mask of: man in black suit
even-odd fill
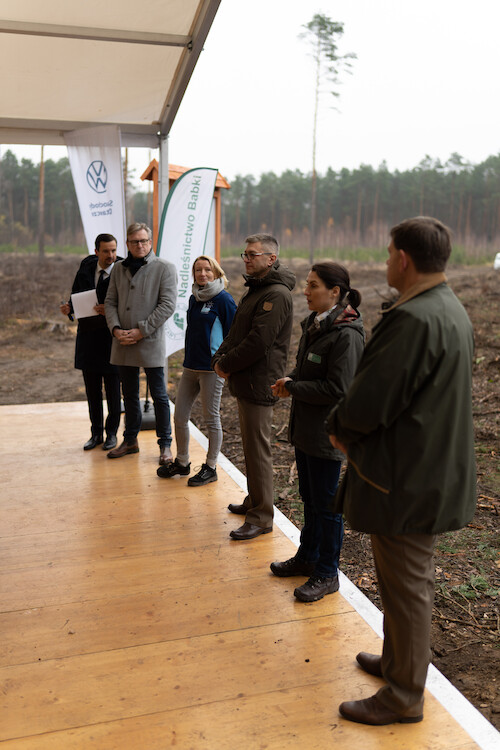
[[[90,255],[82,261],[73,283],[72,294],[96,289],[98,303],[94,308],[98,315],[83,318],[78,321],[75,355],[75,368],[82,370],[88,403],[91,426],[91,437],[83,446],[83,450],[91,450],[102,443],[104,451],[114,448],[117,442],[116,436],[120,420],[121,410],[118,368],[110,364],[111,338],[106,322],[104,311],[104,302],[109,284],[110,274],[115,262],[122,259],[117,257],[117,240],[110,234],[99,234],[95,241],[95,255]],[[104,425],[102,394],[102,380],[104,384],[108,409],[108,414]],[[70,300],[67,304],[61,304],[60,309],[63,315],[72,315],[73,308]],[[106,439],[103,444],[104,426],[106,433]]]

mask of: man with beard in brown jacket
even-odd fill
[[[293,308],[291,292],[295,285],[295,276],[278,262],[279,244],[275,238],[267,234],[255,234],[246,238],[246,250],[241,255],[246,267],[245,282],[248,290],[239,303],[230,331],[212,359],[212,366],[218,375],[228,380],[231,394],[237,398],[240,425],[248,484],[248,494],[241,505],[230,504],[228,508],[233,513],[245,515],[245,524],[229,533],[234,540],[249,540],[273,530],[273,473],[271,447],[272,406],[277,400],[271,390],[271,385],[285,373],[293,321]]]

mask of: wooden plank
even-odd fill
[[[54,605],[74,601],[102,599],[111,588],[113,596],[122,596],[128,593],[138,593],[156,579],[163,588],[177,585],[178,575],[182,576],[183,585],[189,588],[205,576],[210,583],[250,577],[255,579],[260,578],[272,560],[283,555],[275,554],[280,548],[280,540],[270,543],[266,537],[253,541],[251,551],[248,544],[229,541],[225,537],[221,544],[214,543],[194,549],[187,540],[188,546],[166,551],[162,554],[152,554],[129,558],[125,555],[107,560],[93,559],[87,562],[53,564],[49,559],[42,568],[5,570],[0,573],[0,589],[2,593],[2,611]],[[232,550],[229,554],[221,554],[222,547]]]
[[[227,502],[240,502],[245,494],[221,469],[218,482],[202,488],[187,488],[185,480],[160,480],[156,476],[158,450],[154,431],[140,433],[141,453],[110,462],[103,451],[84,452],[81,447],[89,432],[86,403],[0,407],[2,501],[0,505],[0,685],[0,741],[7,750],[50,750],[97,747],[101,750],[176,746],[195,750],[249,748],[323,748],[335,743],[339,750],[358,748],[452,748],[470,750],[477,745],[430,695],[426,698],[426,720],[419,725],[372,728],[348,723],[337,715],[338,702],[371,695],[381,683],[356,667],[355,654],[360,649],[378,651],[381,642],[339,593],[307,606],[294,600],[293,589],[302,579],[277,579],[269,572],[269,562],[291,556],[296,548],[279,530],[246,544],[232,541],[227,534],[244,520],[227,512]],[[19,467],[19,453],[34,439],[46,447],[31,459],[28,470]],[[206,452],[192,440],[192,465],[203,462]]]
[[[359,640],[365,638],[368,646],[377,639],[366,625],[358,623],[356,613],[335,618],[335,625],[320,618],[157,644],[72,658],[0,669],[0,678],[6,687],[2,700],[5,719],[0,728],[0,740],[133,718],[164,712],[167,706],[170,713],[198,706],[206,706],[205,721],[194,730],[199,736],[214,729],[213,707],[221,702],[232,702],[232,709],[226,719],[226,728],[238,736],[241,729],[239,717],[242,712],[247,718],[246,725],[254,742],[261,734],[261,721],[257,709],[272,700],[274,693],[279,692],[281,701],[284,691],[301,691],[307,688],[310,694],[322,684],[329,684],[330,700],[309,702],[307,712],[309,726],[318,719],[313,707],[320,703],[323,729],[342,724],[351,747],[355,736],[380,733],[380,729],[361,728],[338,719],[335,708],[342,699],[355,699],[375,692],[381,681],[361,673],[352,662]],[[426,708],[427,721],[412,732],[417,741],[412,747],[424,747],[417,738],[442,733],[441,717],[434,719],[435,701],[430,699]],[[292,708],[281,715],[288,734],[293,732],[296,719]],[[303,743],[308,724],[296,727]],[[178,726],[180,735],[193,730],[184,722]],[[400,740],[409,727],[404,727],[393,747],[401,748]],[[381,731],[387,736],[395,735],[394,726]],[[444,746],[452,747],[448,733]],[[459,735],[464,732],[455,723]]]
[[[31,466],[29,493],[25,492],[26,474],[13,471],[14,457],[4,460],[0,478],[2,485],[2,503],[0,509],[0,536],[44,532],[65,531],[69,528],[113,524],[133,523],[151,520],[199,515],[217,512],[230,524],[227,532],[241,523],[242,519],[227,512],[228,494],[233,502],[240,502],[245,495],[221,470],[219,482],[200,488],[190,488],[184,479],[164,480],[156,476],[157,463],[139,453],[116,460],[108,460],[105,453],[97,449],[89,454],[81,451],[69,461],[63,457],[70,451],[59,448],[59,452],[53,447],[54,459],[39,466],[34,462]],[[146,443],[153,444],[157,437],[146,432]],[[199,446],[196,450],[201,463],[204,455]]]
[[[300,578],[280,580],[260,569],[253,578],[216,582],[204,581],[196,585],[180,588],[177,578],[162,585],[162,580],[146,584],[150,590],[124,596],[115,596],[110,593],[105,598],[92,601],[78,601],[56,606],[46,606],[0,614],[0,666],[5,666],[90,653],[235,630],[317,617],[329,618],[353,611],[351,607],[341,595],[329,596],[314,605],[306,605],[293,598],[293,588],[305,580]]]
[[[263,750],[323,750],[334,747],[338,750],[447,750],[477,750],[478,744],[467,740],[449,715],[441,713],[435,701],[428,700],[426,720],[420,724],[379,727],[371,727],[349,723],[337,715],[338,689],[334,680],[263,693],[251,697],[241,696],[231,700],[207,703],[182,709],[162,712],[4,742],[1,750],[71,750],[145,748],[159,749],[174,747],[184,750]]]

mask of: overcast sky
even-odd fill
[[[317,168],[323,174],[329,166],[336,170],[367,164],[377,168],[384,159],[391,170],[411,168],[427,155],[444,161],[455,151],[474,164],[500,151],[500,101],[498,97],[500,64],[500,3],[496,0],[421,0],[416,4],[405,0],[326,0],[317,3],[297,0],[223,0],[170,134],[169,162],[182,165],[216,167],[230,180],[236,175],[298,169],[307,173],[311,168],[314,71],[307,44],[298,38],[303,26],[318,11],[345,25],[339,52],[356,52],[352,75],[343,75],[339,101],[327,96],[322,101],[318,135]],[[129,149],[129,161],[138,174],[148,165],[148,150]],[[40,148],[14,147],[15,153],[39,161]],[[47,157],[58,158],[66,154],[64,148],[46,148]],[[336,103],[339,113],[330,106]]]

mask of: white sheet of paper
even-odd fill
[[[92,290],[76,293],[71,295],[71,299],[73,306],[74,314],[77,319],[98,315],[93,308],[98,304],[96,290],[92,288]]]

